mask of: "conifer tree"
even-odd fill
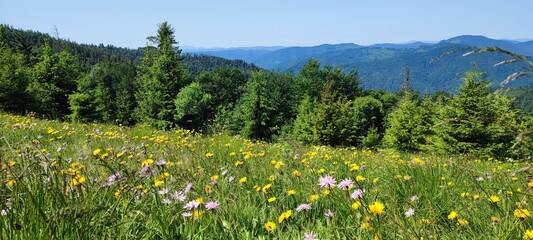
[[[70,114],[68,95],[72,94],[76,89],[76,81],[82,76],[80,64],[77,58],[65,49],[58,53],[54,52],[47,39],[42,48],[39,60],[33,67],[31,77],[31,82],[29,86],[29,91],[35,99],[36,105],[35,111],[39,114],[56,119],[65,117]]]
[[[189,72],[182,66],[180,54],[181,50],[177,50],[173,47],[176,42],[174,38],[174,30],[166,21],[159,25],[157,36],[148,38],[157,45],[157,48],[151,47],[147,47],[140,66],[137,80],[139,88],[136,95],[138,105],[135,113],[138,120],[159,128],[168,128],[175,125],[174,115],[176,110],[174,102],[177,95],[181,88],[187,85],[190,81]]]

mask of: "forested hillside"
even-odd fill
[[[226,132],[257,140],[274,141],[284,139],[319,145],[396,148],[403,151],[422,151],[471,155],[522,158],[533,155],[532,138],[533,117],[515,107],[530,109],[530,92],[527,87],[512,92],[490,83],[501,81],[489,78],[479,70],[487,65],[470,63],[466,57],[449,57],[444,54],[455,49],[451,43],[417,48],[417,57],[439,59],[425,64],[426,68],[410,67],[413,53],[400,49],[362,48],[349,44],[335,46],[325,45],[311,51],[319,55],[319,60],[294,61],[300,67],[293,73],[269,72],[243,62],[202,55],[181,54],[171,26],[165,22],[160,24],[155,36],[148,36],[148,47],[136,50],[105,46],[81,45],[29,31],[16,31],[11,28],[0,27],[0,111],[33,115],[38,117],[88,123],[99,122],[127,125],[142,124],[165,130],[183,128],[204,133]],[[327,65],[331,52],[347,52],[365,61],[391,61],[380,65],[381,78],[390,78],[385,88],[394,88],[395,92],[365,89],[365,81],[359,74],[365,72],[365,65],[359,66],[360,71]],[[483,60],[485,56],[499,56],[489,59],[494,64],[510,58],[514,59],[497,68],[526,69],[512,76],[511,83],[521,82],[532,74],[533,63],[523,56],[497,49],[479,49],[469,58]],[[431,70],[432,66],[457,66],[461,74],[452,78],[457,88],[450,87],[449,83],[420,79],[417,74],[425,74],[429,80],[450,74],[445,72]],[[347,54],[333,57],[351,65],[354,59],[344,58]],[[434,87],[447,86],[448,93],[441,92],[433,93]],[[415,85],[425,86],[425,91],[415,91]]]

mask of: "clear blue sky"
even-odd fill
[[[51,33],[55,24],[61,37],[81,43],[101,43],[124,47],[134,48],[146,45],[146,36],[155,35],[158,23],[168,21],[176,30],[176,37],[180,45],[202,47],[293,46],[307,46],[325,43],[353,43],[365,45],[376,43],[397,43],[415,40],[434,41],[445,39],[459,35],[482,35],[498,39],[533,39],[533,0],[330,0],[197,0],[183,1],[97,0],[49,0],[45,1],[13,0],[0,0],[0,22],[19,28]]]

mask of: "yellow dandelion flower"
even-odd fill
[[[500,201],[500,197],[494,195],[489,197],[489,201],[493,203],[496,203]]]
[[[357,182],[364,181],[366,180],[366,178],[360,175],[357,175],[355,179]]]
[[[16,164],[16,162],[14,161],[10,161],[8,164],[9,167],[14,167]]]
[[[272,197],[267,200],[269,203],[275,202],[277,199],[276,197]]]
[[[271,175],[270,177],[269,175],[269,181],[273,181],[277,178],[276,177],[275,175]]]
[[[290,196],[292,196],[296,194],[296,191],[294,190],[290,190],[286,193]]]
[[[206,185],[204,189],[205,193],[207,194],[211,192],[212,191],[212,187],[210,185]]]
[[[12,179],[8,181],[6,182],[8,183],[6,183],[8,187],[11,187],[9,188],[13,187],[16,182],[16,181]]]
[[[159,187],[164,185],[165,181],[164,183],[164,180],[155,180],[154,185],[155,187]]]
[[[465,219],[458,219],[458,224],[461,225],[467,225],[469,222]]]
[[[153,159],[148,159],[144,160],[142,163],[141,161],[141,165],[142,167],[149,166],[154,163]]]
[[[289,210],[287,211],[283,213],[282,213],[278,219],[278,223],[281,223],[286,220],[292,216],[292,210]]]
[[[518,218],[522,220],[531,216],[531,213],[526,209],[518,209],[514,210],[514,215]]]
[[[364,222],[361,224],[361,228],[365,230],[372,231],[373,229],[373,228],[368,222]]]
[[[425,224],[430,224],[430,223],[429,219],[424,218],[420,221]]]
[[[533,181],[532,179],[529,183],[528,181],[528,187],[533,188]]]
[[[322,194],[325,196],[328,196],[330,194],[330,190],[328,189],[324,189],[326,190],[323,190]]]
[[[243,177],[238,181],[241,183],[246,183],[247,181],[247,177]]]
[[[312,195],[311,195],[309,199],[311,200],[309,201],[315,201],[319,199],[319,195],[315,194],[314,194]]]
[[[276,224],[273,222],[270,221],[265,224],[265,229],[270,232],[275,230],[276,228]]]
[[[492,222],[496,223],[500,221],[500,219],[498,217],[494,216],[491,217],[491,222]]]
[[[292,174],[296,177],[301,177],[302,175],[298,170],[294,170]]]
[[[235,162],[234,165],[236,167],[243,164],[243,163],[244,162],[239,160]]]
[[[527,239],[533,239],[533,229],[528,229],[530,230],[526,230],[524,234],[524,238]]]
[[[263,186],[261,190],[262,190],[263,193],[267,193],[270,188],[271,188],[272,184],[268,184],[264,186]]]
[[[379,177],[375,177],[377,178],[374,178],[372,182],[374,183],[372,184],[378,184],[379,182]]]
[[[383,214],[385,207],[381,202],[377,201],[370,205],[369,206],[369,211],[377,215]]]
[[[93,151],[93,155],[96,156],[100,154],[101,153],[101,149],[97,148],[99,149],[97,149]]]
[[[479,197],[479,194],[475,194],[471,197],[475,200],[479,199],[480,195]]]
[[[351,207],[354,211],[355,210],[357,210],[360,206],[361,208],[362,203],[359,201],[357,201],[355,202],[351,205]]]
[[[453,220],[457,218],[457,212],[453,211],[448,215],[448,219],[451,220]]]

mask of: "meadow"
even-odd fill
[[[125,127],[110,125],[66,123],[4,114],[0,114],[0,239],[533,239],[533,190],[532,159],[519,160],[490,158],[480,159],[464,156],[446,156],[404,153],[385,149],[334,148],[323,146],[308,146],[292,141],[267,143],[221,133],[207,136],[183,130],[160,131],[147,126]]]

